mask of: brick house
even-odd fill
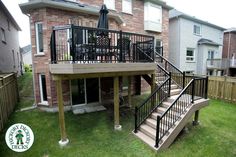
[[[227,75],[232,76],[236,76],[236,28],[233,28],[229,29],[225,31],[224,32],[223,48],[223,52],[222,57],[224,60],[228,60],[229,62],[229,66],[227,68]]]
[[[154,36],[157,45],[161,43],[164,48],[164,55],[168,57],[168,29],[169,25],[168,18],[168,12],[170,8],[164,1],[120,0],[113,0],[109,1],[103,0],[97,0],[63,1],[65,0],[55,1],[31,0],[28,2],[19,5],[23,13],[30,15],[30,22],[33,62],[34,86],[35,100],[37,105],[43,107],[52,107],[57,105],[57,99],[55,85],[49,70],[50,56],[50,39],[52,31],[52,27],[55,26],[69,24],[73,24],[81,26],[94,27],[96,28],[99,15],[99,10],[102,4],[105,3],[109,10],[109,29],[125,31],[135,33],[140,33]],[[83,102],[72,102],[72,95],[71,90],[74,90],[70,85],[71,83],[79,84],[75,82],[63,81],[63,90],[64,104],[70,106],[77,103],[85,103],[90,100],[83,100]],[[135,90],[141,85],[134,82],[140,82],[141,76],[132,77],[132,93],[141,93]],[[99,79],[101,89],[110,80],[106,78]],[[147,7],[151,8],[159,14],[156,17],[150,16]],[[148,84],[142,79],[142,87],[143,91],[148,88]],[[100,97],[97,101],[102,102],[106,94],[99,93]],[[153,19],[159,22],[154,28],[150,23]],[[144,18],[144,12],[148,16]]]
[[[135,94],[140,94],[148,88],[151,88],[151,93],[145,101],[139,104],[135,104],[135,126],[134,133],[145,142],[155,149],[167,148],[186,124],[187,120],[195,113],[195,123],[197,123],[199,110],[208,104],[207,93],[207,78],[193,78],[186,86],[185,81],[185,73],[180,70],[166,59],[168,56],[168,36],[169,18],[168,11],[172,8],[162,1],[156,0],[77,0],[53,0],[49,1],[41,0],[33,0],[20,5],[22,11],[30,16],[34,82],[35,101],[38,106],[43,106],[49,110],[58,109],[59,120],[61,135],[60,145],[65,146],[69,141],[66,134],[64,113],[64,109],[72,109],[74,113],[82,113],[103,110],[103,104],[107,104],[114,108],[114,129],[119,130],[122,128],[120,124],[120,113],[119,109],[123,100],[124,91],[127,87],[127,101],[129,106],[131,106],[131,96]],[[105,3],[109,10],[108,18],[109,20],[109,29],[104,29],[96,28],[99,15],[100,6]],[[163,53],[164,57],[154,49],[159,46],[164,46]],[[170,132],[170,126],[179,126]],[[105,9],[104,13],[108,11]]]
[[[20,51],[18,36],[18,32],[22,30],[21,29],[13,17],[5,6],[1,0],[0,2],[0,40],[1,38],[0,45],[0,50],[1,48],[0,55],[0,73],[5,73],[14,72],[18,74],[19,76],[22,72],[22,61]]]

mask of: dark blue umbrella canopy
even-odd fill
[[[107,15],[109,12],[105,4],[103,4],[100,10],[100,14],[98,23],[97,28],[105,29],[109,29],[108,24],[108,19]]]

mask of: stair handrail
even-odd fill
[[[195,85],[196,81],[204,81],[202,82],[205,87],[205,89],[204,90],[200,89],[201,90],[205,93],[201,93],[204,95],[203,98],[207,99],[207,96],[206,96],[208,88],[207,89],[208,81],[208,77],[204,78],[199,78],[201,77],[195,78],[195,77],[191,79],[191,80],[187,85],[181,92],[178,97],[174,100],[164,113],[160,116],[157,116],[157,120],[156,135],[155,147],[157,148],[159,145],[159,143],[169,130],[185,111],[187,107],[194,103],[195,98],[194,97],[196,92],[195,89]],[[170,112],[172,112],[170,115],[172,119],[172,123],[167,125],[167,126],[166,130],[164,127],[164,123],[162,128],[160,125],[160,124],[163,119],[167,122],[167,120],[163,118]],[[177,106],[178,104],[177,103],[184,94],[186,94],[186,93],[190,96],[187,97],[187,94],[186,97],[186,98],[190,101],[186,103],[184,107],[178,106]],[[178,107],[180,108],[179,110],[178,116],[175,117],[172,110],[175,106],[177,110]],[[182,101],[181,104],[182,105],[186,102]],[[162,132],[161,136],[160,133],[160,132]],[[191,90],[189,91],[188,91],[189,89]],[[192,95],[189,95],[190,93]],[[191,87],[191,89],[189,88]]]
[[[168,97],[169,97],[170,93],[170,85],[169,85],[171,82],[171,73],[169,73],[165,70],[162,67],[161,70],[163,70],[166,75],[166,79],[164,81],[161,85],[157,86],[156,87],[152,93],[148,97],[141,105],[135,107],[135,127],[134,132],[136,133],[138,129],[139,126],[149,117],[162,102]],[[142,109],[146,104],[145,111],[145,115],[140,115],[140,113]],[[150,103],[150,100],[153,104],[150,106],[147,105]],[[159,98],[160,99],[156,100],[157,96],[158,93]],[[147,112],[146,108],[150,109]],[[163,90],[164,87],[167,90]],[[157,66],[159,66],[158,64]],[[156,102],[157,101],[157,104]]]
[[[175,67],[173,68],[182,74],[185,72],[183,72],[172,63],[167,59],[166,58],[162,56],[158,53],[155,51],[155,54],[159,56],[157,57],[159,57],[164,60],[173,67]]]
[[[183,72],[172,63],[164,57],[160,55],[156,50],[155,53],[158,57],[160,57],[163,62],[164,59],[165,63],[165,66],[163,68],[168,71],[171,72],[172,72],[173,75],[171,76],[173,76],[172,79],[180,88],[184,89],[185,83],[185,72]],[[158,63],[157,61],[156,63]]]

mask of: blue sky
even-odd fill
[[[220,26],[226,28],[236,27],[236,18],[235,20],[236,10],[235,8],[236,4],[236,0],[223,0],[225,1],[219,0],[164,0],[168,3],[167,4],[175,8],[180,11],[195,17],[209,22]],[[22,32],[19,33],[19,38],[20,46],[25,46],[30,43],[29,21],[27,16],[21,13],[21,11],[19,7],[18,8],[18,3],[26,2],[28,0],[2,0],[2,1],[6,6],[18,23],[22,29]]]

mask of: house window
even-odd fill
[[[191,62],[195,61],[194,49],[188,48],[187,47],[186,54],[186,61],[190,61]]]
[[[46,79],[45,74],[39,74],[39,81],[40,93],[41,103],[47,105],[47,96],[46,83]]]
[[[104,3],[107,7],[109,9],[115,10],[115,0],[104,0]]]
[[[43,53],[44,49],[43,48],[43,26],[42,22],[38,22],[35,24],[36,36],[36,43],[37,51],[38,55],[39,53]]]
[[[144,19],[145,21],[149,21],[157,23],[162,23],[162,10],[161,6],[160,6],[147,2],[146,4],[145,2],[144,13]]]
[[[3,43],[6,43],[6,38],[5,31],[2,27],[1,30],[1,35],[2,37],[1,38]]]
[[[122,11],[126,13],[132,14],[132,0],[122,0]]]
[[[212,50],[209,50],[208,53],[208,59],[214,59],[214,53],[216,53]]]
[[[200,25],[194,25],[194,34],[197,35],[201,35],[201,29]]]

